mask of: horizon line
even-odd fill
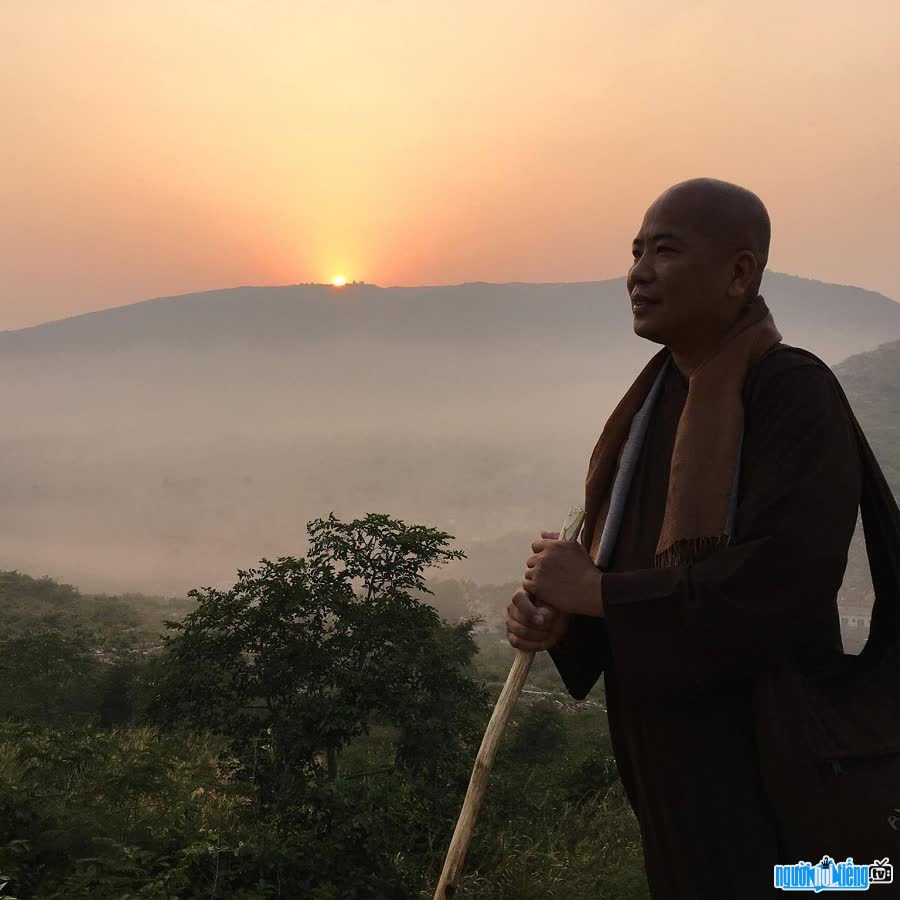
[[[494,287],[515,286],[546,286],[599,284],[625,279],[625,274],[608,278],[573,281],[501,281],[495,282],[480,280],[435,284],[404,285],[400,284],[382,285],[372,282],[350,282],[339,286],[329,282],[301,282],[266,284],[244,284],[173,294],[165,294],[65,316],[19,327],[0,329],[0,335],[10,334],[61,323],[73,319],[102,314],[160,300],[173,300],[201,295],[247,289],[273,289],[303,287],[323,288],[335,293],[342,293],[355,288],[375,288],[379,290],[425,290],[447,288],[457,288],[477,285]],[[896,303],[900,301],[879,291],[861,287],[854,284],[826,281],[817,278],[767,269],[765,273],[839,287],[850,288],[879,296]]]

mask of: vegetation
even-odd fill
[[[309,523],[310,548],[305,558],[284,557],[241,572],[231,590],[197,589],[177,607],[161,598],[96,598],[48,580],[2,572],[0,612],[0,878],[4,897],[49,898],[410,898],[431,896],[496,690],[507,673],[512,653],[499,634],[462,611],[442,617],[422,599],[432,594],[423,573],[463,554],[447,548],[451,535],[374,514],[344,524],[332,515]],[[499,754],[459,895],[474,898],[646,898],[638,828],[623,794],[607,738],[601,699],[576,704],[560,696],[558,679],[543,654]],[[442,608],[471,590],[444,582]],[[171,615],[163,637],[153,615]]]

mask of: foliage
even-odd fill
[[[310,784],[280,811],[260,801],[260,791],[226,747],[225,738],[147,728],[58,730],[20,724],[0,725],[0,869],[13,896],[41,900],[76,897],[106,900],[133,898],[235,898],[302,897],[314,900],[429,897],[443,860],[453,818],[437,821],[417,785],[396,772]],[[572,713],[565,715],[566,747],[552,759],[532,766],[505,752],[494,773],[470,853],[461,895],[476,898],[647,897],[636,826],[617,781],[577,803],[584,750],[581,734],[596,731],[599,722]],[[454,795],[455,813],[463,796]]]
[[[322,786],[283,815],[259,806],[253,785],[234,778],[240,766],[210,737],[161,733],[153,729],[62,731],[8,725],[0,729],[0,870],[18,896],[50,898],[212,897],[251,898],[289,896],[317,898],[414,896],[398,848],[412,841],[412,831],[423,824],[409,819],[411,805],[406,791],[363,782]]]
[[[233,737],[235,750],[255,768],[268,767],[274,789],[286,790],[299,775],[336,777],[338,753],[380,718],[399,726],[398,759],[401,765],[436,776],[439,764],[473,732],[472,713],[482,696],[465,671],[476,650],[468,622],[450,628],[441,622],[434,610],[410,597],[410,588],[425,589],[421,570],[460,553],[443,549],[448,534],[372,514],[345,525],[333,516],[309,523],[310,549],[306,559],[262,560],[259,568],[239,572],[239,581],[229,590],[204,589],[191,592],[198,607],[181,622],[168,623],[174,634],[167,639],[151,714],[159,722],[187,721]]]
[[[511,752],[517,759],[528,762],[551,761],[565,746],[565,731],[563,721],[563,715],[558,707],[551,701],[544,700],[529,707],[526,713],[522,718],[511,745]]]
[[[107,669],[99,683],[98,710],[98,721],[102,727],[118,727],[126,725],[134,718],[136,701],[139,689],[138,684],[144,666],[142,662],[124,657],[113,662]]]
[[[482,632],[477,645],[471,618],[449,625],[414,594],[428,594],[422,571],[461,554],[444,549],[450,535],[376,515],[344,524],[332,516],[309,523],[311,549],[303,560],[286,557],[240,573],[232,589],[191,591],[193,611],[171,627],[161,649],[115,641],[116,632],[81,627],[78,615],[64,620],[62,630],[24,626],[3,638],[0,665],[5,688],[0,719],[0,882],[8,882],[3,895],[24,900],[90,897],[98,900],[303,897],[312,900],[387,900],[432,896],[489,711],[480,676],[496,691],[507,673],[512,652],[498,632]],[[552,664],[541,654],[500,750],[468,858],[461,894],[473,898],[647,897],[637,825],[621,791],[600,705],[561,701]],[[73,588],[31,580],[45,607],[82,603]]]
[[[71,585],[59,583],[48,577],[34,578],[16,571],[0,571],[0,634],[13,635],[28,631],[79,632],[89,638],[94,648],[135,648],[157,638],[164,615],[181,614],[187,609],[184,600],[137,594],[115,596],[83,593]]]
[[[0,640],[0,681],[5,689],[0,691],[0,714],[45,723],[77,719],[89,719],[93,711],[95,686],[98,676],[98,667],[85,636],[80,633],[65,634],[54,630],[26,631]]]

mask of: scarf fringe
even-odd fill
[[[731,535],[723,534],[717,537],[694,538],[677,540],[664,550],[656,554],[655,563],[655,568],[664,568],[682,565],[687,565],[698,562],[715,552],[727,547],[731,541]]]

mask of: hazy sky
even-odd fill
[[[623,275],[630,261],[630,243],[647,205],[666,185],[703,174],[745,184],[764,198],[773,221],[772,269],[900,295],[900,9],[898,0],[785,0],[615,3],[598,0],[99,0],[4,0],[0,88],[4,133],[0,155],[0,328],[11,328],[156,296],[236,285],[328,281],[338,274],[384,285],[501,281],[582,281]]]

